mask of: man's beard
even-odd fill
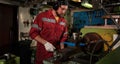
[[[57,10],[56,13],[56,15],[59,17],[64,17],[64,14],[58,14]]]

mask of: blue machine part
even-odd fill
[[[66,44],[68,46],[75,47],[75,43],[73,42],[64,42],[64,44]]]
[[[73,42],[64,42],[65,45],[66,43],[66,45],[71,47],[75,47],[77,45]],[[80,43],[79,46],[85,46],[87,44],[84,43]]]
[[[73,15],[73,26],[74,28],[78,28],[78,29],[82,28],[86,25],[87,26],[102,25],[104,25],[104,19],[101,17],[106,14],[105,13],[102,9],[100,9],[98,10],[86,11],[82,11],[74,12]],[[108,20],[108,24],[112,24],[114,23],[110,21],[112,20]]]

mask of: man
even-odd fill
[[[37,44],[36,57],[35,63],[38,64],[43,64],[43,60],[44,60],[53,56],[53,53],[55,49],[62,49],[64,48],[64,44],[63,43],[67,38],[67,30],[66,21],[63,16],[64,16],[65,13],[68,8],[68,3],[66,1],[62,0],[55,2],[54,6],[53,4],[53,9],[51,9],[47,11],[43,12],[39,14],[38,15],[34,21],[34,22],[30,30],[30,34],[31,38],[37,41]]]

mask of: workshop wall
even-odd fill
[[[29,13],[30,7],[19,7],[18,17],[19,21],[19,39],[20,41],[22,37],[25,38],[27,38],[29,30],[30,30],[31,24],[33,22],[33,18],[31,17]],[[26,33],[26,37],[25,35]]]
[[[29,36],[29,32],[33,22],[37,14],[43,12],[41,11],[45,11],[49,9],[50,8],[45,7],[41,9],[36,8],[31,6],[32,7],[19,7],[18,16],[19,26],[18,30],[19,28],[19,34],[18,32],[19,36],[18,39],[19,37],[19,41],[27,39],[31,40],[31,38]],[[31,46],[36,46],[36,41],[34,40],[32,40]]]

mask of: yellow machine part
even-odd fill
[[[79,31],[82,32],[82,36],[83,36],[87,33],[93,32],[97,33],[106,41],[107,41],[108,44],[111,45],[113,41],[113,34],[116,34],[116,29],[112,29],[98,28],[83,28]],[[107,50],[108,48],[105,44],[104,46],[104,50]],[[91,35],[91,37],[92,37],[92,36]]]

